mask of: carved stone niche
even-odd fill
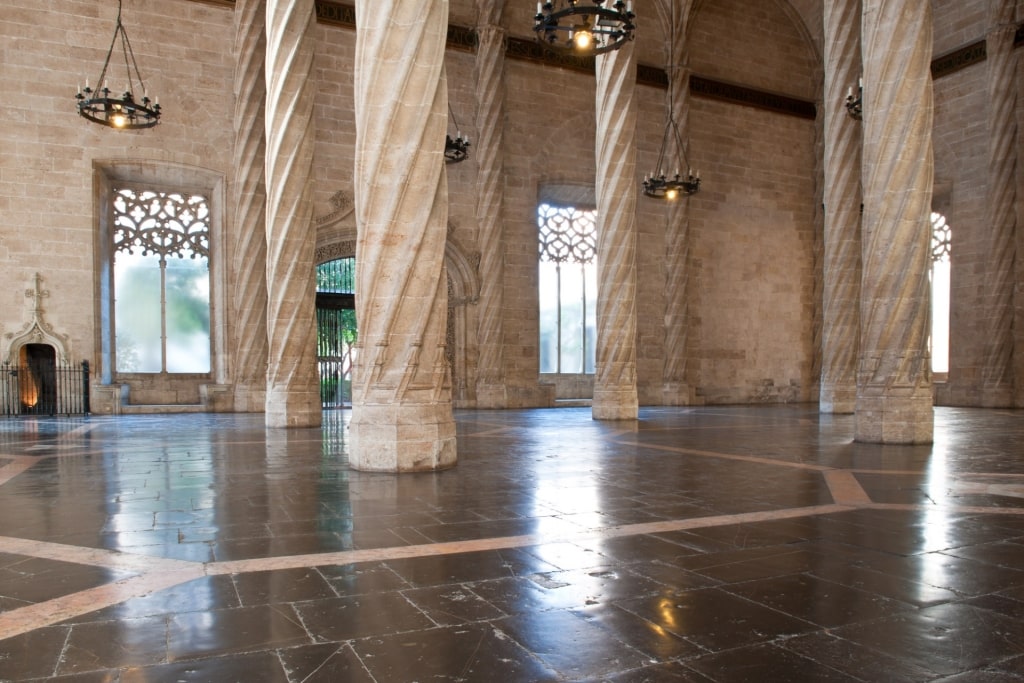
[[[20,331],[6,333],[4,337],[4,348],[1,356],[10,363],[16,365],[20,363],[21,348],[29,344],[42,344],[52,346],[55,352],[55,359],[58,364],[65,365],[69,363],[69,342],[67,336],[55,332],[49,323],[45,322],[42,301],[50,296],[50,292],[42,287],[42,276],[37,272],[34,277],[33,288],[25,289],[25,298],[33,300],[31,319]]]

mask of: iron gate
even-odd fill
[[[90,413],[89,396],[89,361],[82,361],[79,365],[48,362],[32,362],[15,366],[5,360],[0,377],[0,406],[3,416],[37,415],[65,415],[86,414]]]
[[[337,294],[317,293],[318,360],[321,402],[324,409],[344,407],[351,404],[351,376],[356,336],[354,297],[350,294]]]

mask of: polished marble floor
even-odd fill
[[[457,412],[459,465],[442,473],[393,475],[354,472],[345,465],[345,411],[327,413],[323,430],[265,430],[261,415],[136,416],[0,420],[0,680],[134,683],[145,681],[275,682],[580,681],[836,681],[1024,682],[1024,411],[936,408],[933,446],[881,446],[852,443],[853,417],[820,415],[814,406],[644,408],[637,423],[594,422],[588,409]]]

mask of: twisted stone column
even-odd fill
[[[478,43],[475,61],[477,105],[477,142],[474,148],[478,166],[476,215],[481,256],[480,268],[481,278],[478,308],[478,347],[477,406],[483,408],[505,408],[504,365],[503,355],[504,341],[504,257],[503,224],[504,183],[503,172],[503,128],[505,109],[503,72],[505,49],[505,30],[496,25],[490,24],[477,28]]]
[[[844,102],[851,87],[856,91],[861,72],[860,35],[861,0],[835,0],[825,3],[825,85],[823,102],[825,135],[824,162],[824,201],[825,207],[822,317],[820,411],[824,413],[851,413],[855,410],[860,316],[859,311],[861,280],[861,142],[862,125],[848,115]]]
[[[266,424],[270,427],[319,426],[321,417],[316,360],[316,334],[314,257],[315,233],[312,208],[313,110],[315,91],[312,77],[313,55],[314,0],[267,0],[267,96],[266,100],[267,264],[268,307],[267,311],[268,359],[267,375]]]
[[[668,204],[668,220],[665,237],[665,343],[663,373],[663,395],[665,405],[689,405],[697,401],[689,373],[689,254],[690,250],[689,231],[689,201],[681,198]],[[684,139],[684,145],[688,143],[689,90],[688,85],[689,75],[686,33],[692,0],[685,0],[678,12],[673,4],[666,18],[670,26],[669,63],[666,68],[670,84],[668,106]],[[677,167],[684,175],[688,172],[680,150],[678,158],[666,160],[669,171]],[[674,149],[674,141],[669,140],[670,148]]]
[[[358,345],[353,380],[350,463],[355,469],[396,472],[439,469],[456,464],[456,446],[449,371],[445,356],[447,293],[444,253],[447,230],[447,189],[443,155],[447,114],[447,90],[443,64],[449,3],[445,0],[358,0],[355,84],[356,142],[355,178],[358,237],[356,255]]]
[[[266,263],[265,114],[266,0],[239,0],[234,10],[236,66],[234,80],[234,144],[232,198],[234,222],[231,270],[233,373],[235,392],[234,409],[240,412],[264,412],[267,381],[267,308]]]
[[[864,200],[861,358],[859,363],[855,426],[855,440],[884,443],[927,443],[932,441],[933,427],[931,373],[927,345],[929,322],[930,207],[933,183],[933,108],[930,64],[932,53],[932,4],[915,0],[864,0],[863,27],[864,87]]]
[[[991,28],[987,40],[987,77],[989,112],[988,121],[989,142],[987,214],[986,297],[983,380],[981,401],[984,407],[1012,407],[1014,402],[1013,346],[1014,294],[1016,279],[1015,263],[1016,217],[1016,137],[1017,133],[1016,62],[1013,46],[1015,29],[1015,0],[990,0],[989,15]]]
[[[637,180],[635,170],[636,107],[634,97],[636,70],[633,42],[628,42],[618,50],[598,56],[596,60],[596,184],[598,231],[598,282],[596,368],[592,418],[602,420],[637,419],[638,403],[636,372],[636,208]]]

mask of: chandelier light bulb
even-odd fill
[[[636,16],[633,11],[632,3],[622,0],[553,0],[543,0],[537,4],[534,28],[538,41],[551,50],[588,56],[600,54],[615,50],[634,38]]]
[[[592,46],[593,40],[592,34],[587,30],[580,30],[574,36],[573,40],[576,47],[581,50],[588,50]]]

